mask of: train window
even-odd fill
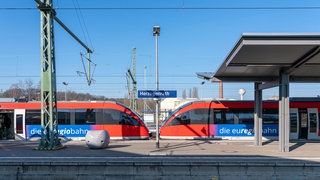
[[[233,113],[234,113],[234,117],[238,119],[239,124],[253,124],[254,122],[254,115],[253,110],[249,109],[232,109]]]
[[[22,134],[23,132],[23,115],[21,114],[17,114],[16,117],[16,133],[18,134]]]
[[[320,123],[318,123],[318,127],[319,126],[318,128],[320,132]],[[319,118],[320,114],[318,114],[318,116]],[[320,133],[319,131],[318,133]]]
[[[317,126],[317,114],[315,113],[309,113],[310,123],[310,132],[313,133],[317,132],[317,128],[316,130]]]
[[[215,115],[214,113],[215,123],[218,124],[253,124],[253,111],[248,109],[235,109],[219,110],[215,109]]]
[[[70,124],[70,110],[66,109],[58,109],[58,124]]]
[[[237,116],[235,116],[235,114],[231,112],[228,112],[228,110],[225,114],[225,120],[224,124],[234,124],[236,120],[236,122],[239,122],[239,120]]]
[[[204,124],[213,123],[213,109],[207,109],[201,108],[203,109],[196,109],[185,112],[175,117],[168,125],[169,126],[179,125],[194,124]]]
[[[239,113],[239,124],[253,124],[254,118],[253,113]]]
[[[296,133],[297,131],[297,113],[290,113],[290,132],[292,133]]]
[[[219,110],[215,109],[214,112],[214,120],[215,124],[224,124],[225,118],[222,117],[224,117],[222,111],[223,110]]]
[[[279,115],[278,114],[278,109],[263,109],[262,120],[263,118],[263,123],[266,124],[278,124]]]
[[[103,112],[103,122],[100,123],[105,124],[120,124],[127,125],[140,126],[140,123],[132,116],[126,113],[122,112],[118,110],[108,109],[104,109]]]
[[[189,115],[190,115],[189,119],[191,124],[204,124],[213,123],[213,109],[195,109],[190,111],[189,110]]]
[[[171,121],[169,122],[168,126],[180,125],[189,124],[190,124],[190,111],[188,111],[186,112],[181,114],[177,116]]]
[[[40,125],[41,123],[41,111],[39,110],[26,110],[25,124],[28,125]]]
[[[104,117],[103,119],[104,115],[103,112],[104,114],[104,109],[96,109],[96,124],[105,124],[103,123],[104,121]]]
[[[109,109],[104,109],[103,112],[103,122],[102,120],[101,124],[119,124],[120,118],[120,111]]]
[[[75,123],[78,124],[96,124],[95,109],[77,109],[75,112]]]
[[[119,123],[119,124],[128,125],[136,126],[140,126],[140,123],[135,119],[134,118],[134,117],[126,113],[122,112],[121,113],[120,115],[121,119]]]

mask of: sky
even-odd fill
[[[126,76],[127,69],[132,69],[132,50],[136,47],[136,74],[138,90],[156,90],[156,84],[156,40],[152,33],[153,26],[160,26],[161,30],[158,43],[159,90],[177,90],[177,96],[181,97],[183,91],[189,93],[189,89],[196,87],[201,98],[219,98],[219,84],[207,82],[201,84],[202,80],[197,77],[196,72],[215,72],[243,33],[316,33],[320,31],[320,1],[316,0],[222,0],[122,0],[53,0],[53,6],[57,12],[56,16],[93,51],[91,55],[91,61],[97,65],[92,67],[94,83],[88,86],[85,76],[80,76],[77,72],[85,72],[80,53],[86,54],[86,50],[76,41],[58,24],[54,23],[55,41],[55,56],[57,76],[57,91],[71,91],[105,96],[111,98],[121,98],[128,94],[128,88]],[[40,81],[40,13],[34,0],[0,0],[0,60],[1,64],[0,77],[0,90],[4,91],[14,84],[31,80],[36,86]],[[246,91],[244,99],[253,99],[254,83],[224,83],[224,98],[241,99],[237,91],[243,87]],[[290,97],[311,97],[319,95],[320,84],[313,84],[302,83],[298,84],[290,84]],[[278,95],[278,87],[262,91],[264,99]],[[63,82],[69,84],[64,86]]]

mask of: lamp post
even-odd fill
[[[65,85],[65,101],[67,101],[67,87],[68,83],[64,82],[63,81],[63,85]]]
[[[205,81],[203,81],[199,84],[201,84],[201,98],[199,99],[203,99],[203,86],[205,83]]]
[[[156,38],[156,91],[160,90],[159,89],[158,72],[158,36],[160,36],[160,26],[154,26],[153,29],[153,36],[157,37]],[[159,142],[159,99],[157,98],[155,98],[156,104],[156,148],[159,148],[160,143]]]
[[[147,81],[146,76],[147,67],[148,66],[144,65],[144,90],[146,90],[147,89],[146,84]],[[144,115],[146,112],[146,101],[144,97],[143,102],[144,102],[143,113]]]

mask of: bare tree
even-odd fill
[[[20,87],[18,83],[14,84],[12,84],[10,88],[3,93],[5,97],[18,98],[23,97],[24,95],[23,89]]]
[[[32,80],[26,80],[25,82],[21,81],[20,81],[17,83],[11,85],[9,89],[3,92],[2,95],[3,97],[7,97],[19,99],[30,100],[34,100],[38,99],[39,95],[38,92],[41,91],[37,88],[33,86],[33,84]]]
[[[33,82],[31,79],[27,79],[26,81],[25,79],[25,85],[26,89],[25,87],[26,96],[28,99],[29,100],[35,100],[39,98],[37,98],[38,96],[38,92],[40,92],[40,89],[36,89],[38,88],[34,87]]]

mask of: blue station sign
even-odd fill
[[[177,96],[177,91],[175,90],[138,90],[138,98],[176,98]]]

